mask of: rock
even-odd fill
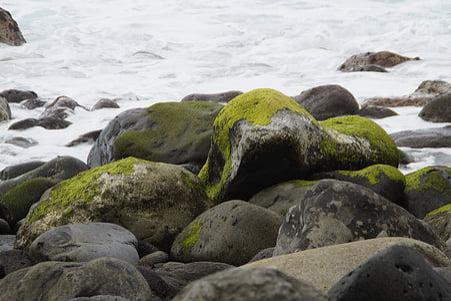
[[[67,300],[76,297],[87,297],[99,295],[110,295],[123,297],[132,300],[160,300],[154,296],[145,280],[138,270],[130,264],[113,258],[101,258],[85,263],[44,262],[31,267],[17,271],[8,275],[0,281],[0,286],[2,293],[0,300],[21,300],[25,301],[44,300]]]
[[[203,301],[211,300],[238,301],[261,301],[278,300],[282,301],[309,300],[313,301],[328,300],[327,298],[309,285],[286,275],[276,270],[267,268],[263,269],[249,269],[245,270],[237,268],[218,273],[201,279],[190,284],[181,291],[173,300],[176,301],[188,301],[192,300]]]
[[[158,273],[152,268],[145,266],[138,266],[138,269],[147,282],[152,292],[158,297],[162,300],[171,300],[186,284],[186,283],[170,274],[166,273]]]
[[[45,162],[39,161],[31,161],[29,162],[23,163],[15,165],[9,166],[0,171],[0,180],[2,181],[14,178],[24,174],[41,166],[45,164]]]
[[[357,115],[358,115],[374,119],[380,119],[393,116],[397,116],[399,114],[394,111],[386,107],[381,106],[367,105],[361,108],[357,113]]]
[[[103,129],[88,157],[88,165],[93,166],[99,166],[125,157],[132,156],[152,161],[162,162],[174,164],[185,164],[190,163],[197,166],[202,166],[206,159],[210,146],[213,120],[223,105],[211,102],[169,102],[155,104],[146,109],[134,109],[123,112],[110,122],[107,127]]]
[[[66,119],[70,116],[74,114],[74,110],[71,109],[66,107],[52,106],[53,107],[48,107],[43,111],[39,117],[40,121],[42,119],[50,119],[48,118],[65,120]]]
[[[441,268],[434,268],[434,270],[444,278],[450,283],[451,283],[451,267],[443,267]]]
[[[41,177],[48,178],[57,182],[73,177],[80,172],[88,169],[85,163],[75,158],[67,156],[60,156],[36,168],[32,169],[32,164],[20,166],[16,166],[15,170],[20,173],[26,169],[30,168],[31,170],[19,176],[2,182],[0,182],[0,196],[9,190],[23,183],[28,180]]]
[[[12,118],[12,115],[10,107],[6,99],[6,98],[0,96],[0,121],[3,121],[8,120]]]
[[[149,242],[147,241],[142,240],[138,240],[138,243],[137,250],[140,258],[145,257],[145,256],[153,253],[159,251],[158,248],[157,248]]]
[[[66,128],[70,125],[72,124],[72,123],[66,120],[59,118],[49,117],[45,117],[40,119],[30,118],[24,119],[20,121],[14,123],[7,129],[12,130],[23,130],[38,126],[42,127],[46,129],[62,129]]]
[[[91,109],[91,111],[108,108],[120,108],[120,107],[116,102],[116,101],[111,99],[105,98],[103,98],[96,102],[96,103]]]
[[[101,130],[95,130],[97,131],[92,131],[84,134],[78,137],[77,139],[73,140],[67,144],[65,145],[68,147],[73,147],[84,143],[93,144],[99,136],[101,132]]]
[[[438,249],[422,242],[406,238],[397,237],[395,238],[379,238],[348,243],[307,250],[295,253],[270,258],[254,262],[241,267],[244,269],[249,269],[265,267],[272,267],[290,276],[305,282],[310,283],[317,289],[325,293],[336,283],[343,277],[374,256],[393,246],[406,246],[421,253],[432,265],[439,267],[448,266],[450,263],[450,259]]]
[[[273,257],[273,255],[274,247],[270,248],[268,248],[261,251],[254,256],[249,262],[250,263],[265,259]]]
[[[288,210],[288,209],[298,204],[299,200],[303,198],[305,193],[310,188],[318,182],[315,181],[293,180],[286,182],[282,183],[272,186],[261,191],[256,194],[251,198],[250,197],[249,203],[262,207],[269,209],[280,215],[284,218]]]
[[[390,107],[411,106],[425,106],[430,102],[437,96],[446,93],[451,90],[451,84],[444,81],[434,80],[435,81],[428,80],[422,82],[418,88],[411,94],[407,96],[393,97],[377,97],[368,99],[364,101],[363,106],[373,105],[380,106]]]
[[[0,250],[0,269],[3,268],[4,272],[4,276],[14,272],[18,270],[32,266],[32,262],[27,253],[22,250],[12,249],[7,250]],[[0,279],[4,277],[0,277]]]
[[[395,53],[387,51],[382,51],[378,52],[369,52],[357,54],[352,56],[345,61],[338,69],[343,72],[364,71],[375,71],[384,72],[385,68],[392,67],[407,61],[416,60],[421,60],[418,57],[414,58],[405,57]]]
[[[417,217],[422,218],[428,213],[451,202],[451,167],[439,166],[430,166],[406,175],[406,187],[405,191],[407,208],[408,211]]]
[[[238,96],[244,93],[240,91],[229,91],[220,93],[212,94],[201,94],[197,93],[188,95],[184,97],[181,101],[208,101],[222,103],[226,103],[228,102],[237,96]]]
[[[64,108],[68,108],[72,110],[73,110],[77,107],[80,107],[86,110],[88,110],[85,108],[72,98],[65,96],[58,96],[53,102],[48,105],[46,109],[59,107]]]
[[[334,180],[322,180],[308,191],[298,205],[290,209],[279,231],[274,255],[286,254],[308,249],[378,237],[382,232],[388,237],[408,237],[423,241],[443,249],[443,243],[431,229],[424,223],[418,220],[407,211],[365,187],[353,183]]]
[[[439,128],[435,128],[421,129],[412,131],[410,130],[393,133],[392,132],[391,136],[397,145],[401,147],[421,148],[425,148],[427,147],[432,148],[451,147],[451,126],[449,125],[444,127]]]
[[[137,243],[136,237],[130,232],[119,225],[104,223],[91,223],[89,224],[70,224],[54,228],[42,234],[35,239],[28,250],[31,256],[36,262],[53,261],[87,262],[97,258],[108,257],[119,259],[136,265],[140,259],[136,249]]]
[[[451,92],[438,96],[432,100],[426,105],[422,109],[418,116],[427,121],[436,122],[451,122]]]
[[[318,120],[324,120],[333,117],[348,115],[356,115],[359,109],[359,105],[353,95],[346,89],[338,85],[324,85],[316,87],[304,91],[294,98],[300,105],[304,107]]]
[[[20,105],[25,108],[29,110],[32,110],[37,108],[42,107],[47,103],[38,98],[30,98],[32,99],[27,99],[20,102]]]
[[[140,240],[145,239],[164,251],[168,251],[175,236],[198,215],[209,207],[211,203],[207,197],[199,180],[192,174],[180,167],[170,164],[150,162],[133,158],[128,158],[92,169],[60,183],[42,197],[38,205],[30,211],[24,224],[20,227],[17,238],[17,247],[22,248],[26,247],[39,235],[52,228],[70,223],[78,223],[105,222],[118,224],[129,230]]]
[[[0,252],[12,250],[14,247],[15,236],[13,235],[0,235]]]
[[[34,99],[38,97],[36,93],[33,91],[18,90],[14,89],[8,89],[10,90],[5,90],[1,92],[0,93],[0,97],[2,97],[6,98],[7,102],[10,103],[19,103],[25,100],[30,99]]]
[[[119,296],[103,295],[98,295],[96,296],[89,297],[85,297],[73,298],[68,301],[130,301],[130,299],[127,299]]]
[[[33,204],[38,202],[45,191],[55,185],[57,182],[51,178],[37,177],[25,181],[22,183],[12,188],[2,195],[0,195],[0,210],[11,225],[15,225],[20,220],[26,217],[29,210]]]
[[[302,107],[291,98],[271,89],[257,89],[234,98],[221,111],[215,119],[212,143],[207,162],[202,169],[199,176],[205,184],[207,192],[211,198],[220,201],[235,199],[247,200],[256,193],[269,186],[289,180],[302,178],[314,171],[327,171],[341,169],[358,169],[374,164],[386,164],[397,166],[399,161],[399,153],[394,143],[384,130],[368,119],[357,116],[352,116],[332,118],[319,123]]]
[[[0,122],[7,121],[11,118],[9,117],[7,112],[0,104]],[[1,102],[1,98],[0,100]]]
[[[276,240],[279,227],[281,223],[281,217],[273,212],[269,210],[241,201],[228,201],[212,208],[203,213],[191,222],[177,237],[172,246],[171,252],[171,256],[177,260],[182,262],[205,261],[213,261],[226,263],[234,265],[240,265],[247,262],[261,250],[275,245]]]
[[[17,137],[6,139],[4,143],[10,144],[23,148],[28,148],[37,145],[38,143],[37,141],[31,138]]]
[[[8,222],[1,218],[0,219],[0,235],[4,235],[11,234],[12,232],[10,227],[8,223]]]
[[[155,264],[164,263],[169,261],[169,255],[165,252],[161,251],[158,251],[154,252],[145,256],[139,260],[139,264],[149,266],[151,267],[155,265]]]
[[[399,150],[400,158],[400,165],[407,165],[411,163],[415,162],[415,158],[411,155],[406,152]]]
[[[333,179],[355,183],[366,187],[381,195],[396,204],[403,206],[404,204],[403,200],[406,181],[404,176],[397,168],[387,165],[378,164],[370,166],[361,170],[355,171],[346,170],[320,173],[314,175],[313,178],[317,180],[322,179]],[[298,200],[302,198],[298,198]]]
[[[4,43],[13,46],[20,46],[27,42],[26,41],[23,36],[20,30],[16,21],[12,17],[10,13],[0,7],[0,43]]]
[[[330,290],[327,294],[334,300],[366,300],[370,301],[383,300],[392,301],[429,300],[451,300],[451,283],[447,282],[444,278],[434,271],[430,265],[426,262],[421,254],[410,248],[402,246],[393,246],[371,258],[366,262],[338,281]]]
[[[447,241],[451,239],[451,203],[441,207],[433,211],[428,213],[424,219],[425,222],[431,226],[435,233],[439,235],[439,236],[443,241]]]

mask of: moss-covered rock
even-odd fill
[[[424,219],[424,221],[430,225],[437,235],[444,241],[448,241],[451,237],[451,203],[446,205],[434,210],[434,211],[428,213]]]
[[[320,123],[316,120],[301,106],[291,98],[277,91],[270,89],[257,89],[234,98],[222,109],[214,121],[214,133],[208,159],[199,176],[206,185],[207,191],[211,198],[221,201],[235,198],[246,199],[264,188],[287,180],[299,178],[314,172],[342,169],[357,169],[378,163],[398,166],[399,156],[396,146],[383,129],[370,120],[357,116],[352,116],[330,119]]]
[[[406,175],[406,187],[405,191],[406,205],[408,210],[417,217],[422,218],[428,213],[438,208],[451,203],[451,167],[441,166],[430,166]]]
[[[117,116],[101,133],[89,155],[87,163],[91,166],[99,166],[123,158],[131,156],[147,160],[176,164],[194,164],[200,167],[205,163],[211,141],[213,121],[223,105],[214,102],[194,101],[192,102],[174,102],[158,103],[145,109],[135,109],[127,111]]]
[[[175,236],[199,214],[210,206],[210,202],[203,189],[202,185],[194,175],[182,168],[171,164],[158,163],[132,158],[128,158],[89,170],[61,183],[54,187],[28,215],[26,221],[18,231],[17,247],[26,247],[39,235],[53,227],[74,223],[107,222],[115,223],[123,226],[129,230],[140,240],[147,240],[162,249],[168,250]]]
[[[390,165],[376,164],[357,171],[347,170],[342,170],[330,172],[318,173],[313,176],[314,179],[323,179],[328,178],[355,183],[369,188],[395,203],[399,205],[404,205],[403,200],[403,195],[406,181],[404,175],[396,168]]]
[[[45,191],[55,185],[57,182],[49,178],[38,177],[26,181],[10,190],[2,196],[0,196],[0,205],[5,211],[5,216],[10,224],[13,225],[26,216],[31,206],[39,200]]]

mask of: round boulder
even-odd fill
[[[436,122],[451,122],[451,92],[446,94],[441,95],[435,98],[425,106],[424,106],[418,116],[427,121]]]
[[[91,109],[91,111],[93,111],[108,108],[120,108],[120,107],[115,100],[110,99],[106,98],[103,98],[96,102],[96,103]]]
[[[380,71],[385,70],[384,68],[392,67],[407,61],[416,60],[420,60],[420,57],[411,58],[400,55],[392,52],[386,51],[381,51],[377,52],[369,52],[357,54],[352,56],[345,61],[338,69],[343,72],[364,71]]]
[[[397,145],[401,147],[420,148],[434,148],[451,147],[451,126],[449,125],[444,127],[438,128],[434,128],[422,129],[411,131],[410,130],[393,133],[392,132],[391,136]]]
[[[397,116],[399,114],[394,111],[386,107],[381,106],[367,105],[361,108],[357,113],[357,115],[358,115],[374,119],[380,119],[393,116]]]

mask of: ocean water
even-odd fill
[[[12,88],[33,90],[46,100],[52,100],[61,95],[68,95],[89,108],[101,97],[118,98],[121,108],[88,112],[79,109],[70,119],[74,124],[63,130],[49,130],[35,128],[24,131],[12,131],[6,130],[11,123],[24,118],[38,116],[42,110],[25,111],[18,105],[12,104],[14,121],[0,124],[0,167],[32,160],[48,160],[58,155],[73,155],[85,161],[90,148],[89,144],[67,149],[65,144],[85,132],[103,128],[115,115],[128,108],[145,106],[160,101],[177,100],[193,92],[217,92],[236,89],[245,91],[260,87],[271,87],[293,96],[305,89],[322,84],[339,84],[350,90],[359,101],[373,96],[397,96],[412,93],[422,80],[435,79],[451,81],[451,0],[304,0],[239,0],[220,1],[216,0],[169,0],[163,1],[131,0],[3,0],[1,6],[11,12],[19,24],[28,43],[21,47],[0,46],[0,90]],[[422,60],[399,65],[386,73],[340,73],[336,68],[349,56],[359,52],[389,50],[410,56],[420,56]],[[424,121],[417,117],[420,108],[401,108],[396,110],[402,115],[377,121],[389,132],[401,130],[442,126]],[[402,169],[408,171],[437,163],[451,165],[451,149],[407,150],[419,161]],[[3,143],[6,139],[15,136],[29,137],[38,141],[39,145],[25,149]]]

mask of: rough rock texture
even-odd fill
[[[15,89],[8,89],[10,90],[5,90],[1,92],[0,93],[0,97],[2,97],[6,98],[7,102],[10,103],[19,103],[23,101],[24,100],[30,99],[34,99],[38,97],[36,93],[32,91],[17,90]]]
[[[401,147],[421,148],[425,148],[427,147],[432,148],[451,147],[451,126],[449,125],[444,127],[438,128],[433,128],[423,129],[411,131],[410,130],[393,133],[392,132],[391,136],[397,145]]]
[[[405,191],[406,199],[406,206],[407,210],[417,217],[422,218],[428,213],[438,208],[451,203],[451,167],[441,166],[430,166],[406,175],[406,187]]]
[[[421,60],[417,57],[413,58],[406,57],[392,52],[386,51],[382,51],[378,52],[369,52],[357,54],[352,56],[345,61],[338,69],[343,72],[366,71],[376,71],[383,72],[384,68],[392,67],[407,61],[416,60]]]
[[[14,246],[15,236],[13,235],[0,235],[0,251],[7,251],[12,250]]]
[[[7,250],[0,250],[0,270],[3,268],[5,275],[7,275],[18,270],[31,266],[33,264],[31,260],[26,252],[22,250],[12,249]],[[0,277],[0,279],[4,277]]]
[[[287,301],[305,300],[314,301],[325,301],[329,299],[309,285],[286,275],[276,270],[267,268],[261,268],[259,269],[233,269],[215,274],[201,279],[192,283],[182,290],[173,300],[176,301],[188,301],[192,300],[201,301],[214,301],[218,300],[227,301],[270,301],[274,300]]]
[[[17,137],[6,139],[4,143],[11,144],[19,147],[26,148],[28,148],[37,145],[38,143],[37,141],[31,138]]]
[[[41,166],[45,164],[45,162],[41,161],[31,161],[29,162],[23,163],[15,165],[9,166],[0,171],[0,180],[2,181],[14,178],[24,174]]]
[[[180,102],[157,103],[145,109],[134,109],[123,112],[110,122],[107,127],[103,129],[88,157],[88,165],[97,166],[126,157],[131,156],[148,160],[176,164],[185,164],[189,163],[200,166],[204,164],[209,150],[212,131],[213,120],[223,105],[211,102]]]
[[[299,200],[303,198],[306,191],[318,182],[314,181],[294,180],[287,182],[281,183],[270,187],[263,190],[254,195],[249,201],[249,203],[262,207],[269,209],[284,217],[288,211],[289,208],[298,204]]]
[[[46,102],[38,98],[30,98],[32,99],[27,99],[20,102],[20,105],[25,108],[29,110],[32,110],[37,108],[42,107],[46,104]]]
[[[103,98],[98,101],[94,105],[91,109],[91,111],[93,111],[108,108],[120,108],[120,107],[115,100],[110,99],[106,98]]]
[[[438,247],[444,249],[443,243],[428,225],[418,220],[407,211],[365,187],[353,183],[334,180],[322,180],[308,191],[298,205],[290,209],[283,224],[280,228],[274,255],[286,254],[303,250],[377,237],[381,235],[392,237],[408,237],[423,241]]]
[[[91,223],[89,224],[70,224],[54,228],[42,234],[35,239],[29,248],[29,252],[32,258],[37,262],[48,261],[59,261],[86,262],[97,258],[106,257],[110,257],[122,260],[136,265],[140,259],[136,249],[137,243],[136,237],[130,232],[119,225],[104,223]]]
[[[353,95],[346,89],[338,85],[323,85],[306,90],[294,98],[300,105],[304,107],[318,120],[324,120],[333,117],[348,115],[356,115],[359,109],[359,105]]]
[[[432,300],[451,300],[451,284],[441,276],[426,262],[421,254],[411,248],[400,246],[393,246],[371,258],[366,262],[338,281],[330,290],[328,294],[333,300],[342,301],[346,300],[391,301]]]
[[[130,231],[139,239],[145,239],[162,250],[167,251],[176,235],[198,215],[210,206],[210,202],[205,193],[201,184],[195,176],[182,168],[171,164],[150,162],[133,158],[128,158],[89,170],[59,184],[43,196],[38,205],[30,211],[24,224],[20,227],[17,238],[17,247],[27,247],[37,236],[54,227],[72,223],[108,222],[121,225]]]
[[[130,301],[130,299],[117,296],[105,295],[96,295],[98,296],[73,298],[67,301]]]
[[[18,121],[10,125],[9,130],[25,130],[34,127],[38,126],[47,129],[51,130],[54,129],[62,129],[66,128],[70,125],[72,124],[72,123],[66,120],[60,118],[50,117],[44,117],[39,119],[33,118],[29,118]]]
[[[5,43],[12,46],[20,46],[27,42],[26,41],[23,36],[20,30],[16,21],[12,17],[10,13],[0,7],[0,43]]]
[[[358,171],[348,171],[344,170],[338,171],[319,173],[314,175],[313,178],[317,180],[326,178],[355,183],[366,187],[381,195],[396,204],[403,206],[404,204],[403,200],[406,181],[404,176],[397,168],[387,165],[377,164],[379,165],[373,165]]]
[[[212,94],[203,94],[197,93],[188,95],[184,97],[181,101],[209,101],[221,103],[226,103],[228,102],[237,96],[242,94],[244,92],[238,91],[229,91],[225,92]]]
[[[275,245],[278,231],[281,221],[280,216],[269,210],[241,201],[228,201],[212,208],[203,213],[191,222],[177,237],[172,246],[171,254],[175,259],[183,262],[204,261],[213,261],[226,263],[234,265],[238,265],[246,263],[261,250]]]
[[[439,96],[435,98],[426,105],[422,109],[418,116],[427,121],[436,122],[451,122],[451,92],[444,94]]]
[[[451,237],[451,203],[441,207],[433,211],[428,213],[424,219],[425,222],[429,224],[436,234],[438,234],[443,241],[448,241]]]
[[[169,261],[169,255],[165,252],[161,251],[157,251],[143,257],[139,260],[139,264],[152,267],[157,264],[165,263]]]
[[[202,169],[199,176],[206,185],[207,192],[211,198],[220,201],[234,199],[246,200],[259,191],[270,186],[288,180],[302,178],[308,173],[341,169],[356,169],[379,163],[398,166],[399,154],[395,144],[383,129],[370,120],[358,116],[336,117],[319,123],[302,107],[291,98],[271,89],[257,89],[236,97],[224,107],[215,119],[212,143],[207,162]]]
[[[438,249],[422,242],[406,238],[397,237],[395,238],[379,238],[342,244],[307,250],[299,252],[270,258],[251,263],[241,267],[244,268],[273,267],[288,275],[311,284],[320,291],[326,292],[344,276],[355,269],[371,257],[392,246],[406,246],[419,252],[433,265],[439,267],[447,266],[451,264],[450,259]]]
[[[428,80],[422,82],[418,88],[411,94],[407,96],[393,97],[376,97],[365,100],[363,105],[374,105],[390,107],[409,106],[425,106],[430,102],[437,96],[446,93],[451,90],[451,84],[447,82],[443,81],[435,80]]]
[[[51,301],[64,300],[68,300],[75,297],[88,297],[98,295],[107,295],[120,296],[132,300],[159,300],[152,293],[144,278],[134,266],[125,262],[116,259],[108,258],[101,258],[85,263],[44,262],[31,267],[17,271],[8,275],[0,281],[0,288],[2,292],[0,296],[1,301],[19,300],[28,301],[46,300]]]
[[[270,248],[268,248],[261,251],[254,256],[249,262],[250,263],[265,259],[273,257],[274,247]]]
[[[357,113],[357,115],[374,119],[380,119],[393,116],[397,116],[399,114],[394,111],[386,107],[381,106],[367,105],[361,108]]]
[[[76,101],[73,99],[67,96],[59,96],[51,103],[46,107],[46,110],[50,108],[54,108],[58,107],[63,108],[68,108],[72,110],[73,110],[77,107],[80,107],[86,110],[88,110],[85,108]]]
[[[0,122],[2,121],[6,121],[10,119],[11,119],[12,116],[10,107],[5,97],[0,97]]]
[[[93,144],[99,136],[101,132],[101,130],[94,130],[96,131],[91,131],[87,133],[81,135],[77,138],[65,145],[68,147],[72,147],[76,146],[80,144],[86,143]]]

